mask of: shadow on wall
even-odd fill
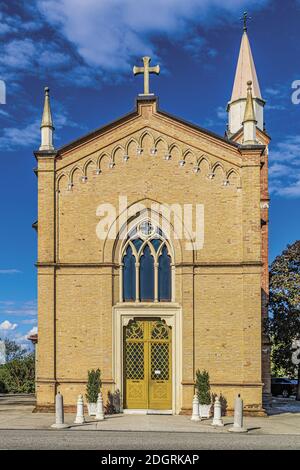
[[[221,394],[220,393],[219,398],[221,405],[221,410],[222,416],[226,416],[227,408],[227,401],[226,397]],[[214,404],[215,400],[218,395],[214,393],[212,393],[212,404]]]
[[[117,390],[113,393],[110,391],[108,391],[108,397],[107,402],[104,408],[105,414],[109,415],[116,414],[120,413],[120,392],[121,391]]]

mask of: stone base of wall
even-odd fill
[[[247,417],[267,417],[268,415],[265,409],[262,408],[260,409],[255,410],[251,409],[244,409],[244,416]],[[192,415],[192,409],[190,408],[188,409],[182,409],[179,414],[181,415],[185,415],[189,416]],[[234,410],[232,409],[227,409],[224,415],[230,417],[234,415]]]
[[[33,409],[32,413],[55,413],[55,405],[38,405]],[[64,405],[64,413],[76,414],[77,410],[77,407],[74,405]],[[85,415],[88,415],[88,409],[86,405],[84,405],[84,411]]]
[[[250,409],[244,409],[244,417],[267,417],[268,415],[265,409],[261,408],[256,410]],[[55,413],[55,405],[38,405],[34,408],[33,413]],[[65,405],[64,408],[64,413],[76,414],[76,406],[70,405]],[[181,415],[192,416],[192,408],[181,409],[179,414]],[[229,417],[234,415],[234,409],[227,409],[224,415]],[[84,411],[86,415],[88,415],[88,411],[86,406],[84,406]]]

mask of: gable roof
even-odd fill
[[[205,129],[195,124],[161,110],[158,105],[158,99],[155,95],[150,97],[137,97],[135,106],[134,110],[113,121],[98,128],[97,128],[90,132],[61,147],[57,151],[58,155],[66,151],[70,150],[80,144],[87,142],[92,139],[111,129],[115,126],[120,124],[125,123],[131,119],[139,115],[138,110],[138,102],[143,101],[157,101],[157,114],[164,116],[175,121],[184,125],[214,138],[220,141],[236,148],[240,148],[240,144],[232,141],[227,137],[223,137],[217,134],[212,131]]]

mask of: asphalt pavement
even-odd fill
[[[240,435],[225,433],[220,434],[196,433],[140,432],[82,431],[26,430],[0,430],[0,449],[53,450],[129,450],[247,450],[300,450],[300,436],[286,435],[256,435],[246,434]]]

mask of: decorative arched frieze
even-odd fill
[[[212,169],[213,179],[217,182],[223,184],[225,177],[226,173],[223,164],[219,162],[217,162],[213,165]]]
[[[112,150],[111,156],[111,160],[110,161],[115,165],[120,162],[124,160],[124,157],[126,154],[125,148],[119,144]]]
[[[111,161],[111,156],[106,152],[104,152],[100,154],[97,160],[96,169],[96,173],[100,174],[102,172],[104,165],[105,167],[105,162],[107,167],[109,166],[109,162]]]
[[[146,130],[140,135],[139,142],[139,146],[142,150],[143,148],[143,153],[148,150],[150,153],[150,150],[155,148],[154,145],[155,140],[152,134],[147,130]]]
[[[203,176],[207,176],[211,171],[211,164],[210,160],[203,155],[197,159],[197,166],[199,170],[198,170]]]
[[[191,149],[186,149],[183,154],[182,158],[179,162],[180,166],[183,166],[187,164],[195,165],[196,161],[195,155]]]
[[[228,182],[229,186],[241,187],[241,181],[239,173],[236,170],[232,168],[227,172],[226,179]]]
[[[226,186],[241,187],[241,179],[238,169],[230,168],[226,168],[223,162],[218,161],[213,164],[208,156],[203,154],[199,156],[192,148],[187,148],[183,151],[180,145],[176,142],[169,143],[163,136],[159,136],[155,139],[148,130],[144,130],[138,138],[131,137],[125,142],[119,143],[112,149],[101,152],[97,158],[89,158],[81,167],[77,164],[69,171],[69,190],[77,181],[77,171],[79,181],[84,182],[88,180],[89,174],[100,174],[105,169],[111,169],[126,161],[131,157],[144,154],[150,156],[158,155],[165,160],[172,160],[175,164],[182,167],[188,165],[188,170],[198,174],[211,180],[215,180],[216,184]]]
[[[95,169],[96,168],[96,164],[94,160],[90,159],[86,161],[83,167],[83,176],[86,178],[88,178],[92,173]]]
[[[68,175],[64,173],[62,173],[58,175],[56,182],[56,190],[59,192],[63,190],[66,190],[68,186]]]
[[[176,143],[172,143],[169,148],[169,153],[173,161],[180,162],[178,161],[182,160],[182,150]]]
[[[80,182],[82,182],[85,177],[84,173],[82,168],[76,165],[76,166],[72,168],[69,174],[69,189],[70,189],[76,184]]]
[[[127,155],[136,155],[138,147],[139,147],[138,141],[135,138],[131,137],[127,142],[125,145],[125,150]]]

